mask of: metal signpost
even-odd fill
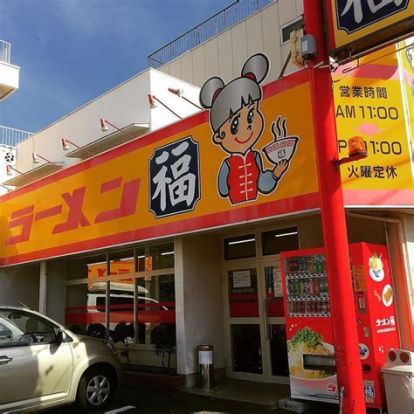
[[[318,0],[304,0],[305,31],[307,35],[313,35],[316,41],[316,56],[306,62],[312,71],[312,92],[317,154],[317,161],[321,201],[321,212],[330,292],[333,327],[335,342],[337,375],[341,414],[358,414],[365,413],[362,373],[358,349],[358,339],[355,310],[352,304],[353,291],[351,278],[346,224],[340,171],[339,167],[333,92],[328,52],[342,62],[351,59],[354,54],[362,55],[368,53],[374,48],[379,48],[382,43],[390,42],[412,31],[414,0]],[[326,14],[330,41],[328,47],[324,31],[324,10]],[[387,38],[382,37],[387,33]]]
[[[305,32],[309,35],[313,35],[316,41],[317,53],[315,59],[307,62],[313,72],[312,81],[312,91],[318,170],[321,199],[321,208],[324,242],[327,260],[328,283],[330,292],[333,329],[335,342],[336,364],[340,405],[343,413],[349,413],[360,414],[365,412],[362,375],[359,358],[356,316],[353,304],[353,293],[350,270],[348,243],[340,171],[334,162],[338,157],[335,115],[332,82],[323,30],[323,13],[322,0],[304,0]]]

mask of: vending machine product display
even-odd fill
[[[338,403],[338,391],[336,372],[335,351],[331,313],[331,306],[324,250],[320,248],[281,253],[281,263],[285,303],[287,340],[291,394],[292,398]],[[399,343],[393,299],[393,291],[386,246],[363,243],[350,244],[351,266],[353,281],[354,297],[350,298],[349,305],[355,307],[358,330],[361,367],[363,373],[365,400],[368,408],[385,408],[385,398],[380,369],[386,359],[386,351],[392,347],[398,347]]]

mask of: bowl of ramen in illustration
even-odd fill
[[[369,273],[371,277],[374,281],[379,282],[383,280],[384,278],[384,272],[383,263],[380,255],[379,257],[375,254],[369,258]]]
[[[299,139],[299,138],[295,136],[290,136],[290,137],[279,139],[264,147],[263,149],[266,156],[271,163],[276,165],[280,162],[286,160],[288,163],[293,156]]]
[[[305,327],[297,332],[288,343],[288,347],[289,369],[291,385],[295,391],[295,394],[301,394],[305,395],[316,394],[330,396],[335,400],[337,392],[337,384],[336,373],[331,369],[324,370],[322,369],[310,369],[305,366],[305,360],[304,355],[319,356],[323,359],[329,357],[333,358],[335,354],[333,345],[325,342],[320,334],[309,328]]]

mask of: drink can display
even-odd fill
[[[305,279],[304,282],[304,293],[305,295],[309,295],[310,294],[309,285],[309,279]]]
[[[308,283],[309,289],[309,294],[312,295],[314,294],[314,283],[313,279],[309,279],[309,285]]]
[[[319,273],[323,273],[323,260],[322,256],[319,256],[318,259],[318,268],[317,272]]]
[[[305,291],[305,284],[306,280],[304,279],[300,279],[299,282],[299,287],[300,295],[304,295]]]
[[[306,272],[304,273],[308,272],[308,259],[309,261],[308,257],[304,257],[302,258],[303,260],[303,272]]]
[[[307,265],[307,269],[308,273],[312,273],[314,272],[314,268],[312,259],[309,257],[306,259],[308,260]]]
[[[319,295],[320,293],[320,282],[318,278],[315,278],[314,280],[313,287],[314,293],[315,295]]]
[[[322,301],[318,301],[317,304],[317,313],[320,315],[323,311],[323,303]]]
[[[296,285],[295,292],[296,292],[296,296],[300,296],[300,279],[296,279],[295,284]]]
[[[325,273],[326,271],[326,267],[325,258],[322,254],[321,259],[321,273]]]

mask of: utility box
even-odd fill
[[[413,377],[414,369],[414,353],[400,349],[389,349],[387,362],[382,369],[384,380],[387,404],[388,410],[388,414],[410,414],[414,413],[414,381]]]
[[[198,348],[199,372],[199,387],[205,389],[209,389],[214,387],[214,358],[213,345],[199,345]]]

